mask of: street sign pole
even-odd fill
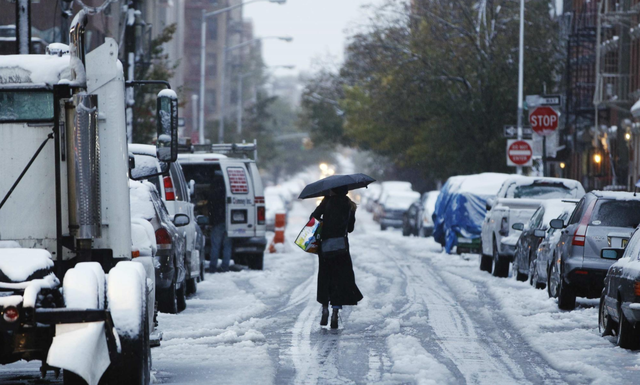
[[[548,175],[547,170],[547,150],[546,145],[547,137],[543,135],[542,142],[542,175],[543,177]]]

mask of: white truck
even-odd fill
[[[82,10],[71,23],[69,47],[59,44],[50,46],[47,55],[0,55],[0,257],[0,365],[22,360],[40,360],[43,377],[50,369],[57,373],[63,368],[64,384],[124,384],[147,385],[150,381],[149,333],[153,314],[152,280],[154,273],[151,256],[137,257],[132,251],[128,175],[133,165],[127,149],[125,113],[125,82],[122,66],[118,59],[118,44],[112,38],[86,55],[83,42],[87,16]],[[164,90],[158,95],[158,157],[168,163],[177,159],[177,99],[174,91]]]
[[[266,245],[266,214],[264,190],[260,174],[255,160],[247,158],[232,158],[232,154],[245,156],[249,153],[257,153],[257,143],[194,145],[192,153],[180,153],[178,159],[187,180],[195,181],[193,200],[198,222],[202,228],[206,239],[206,255],[210,257],[210,240],[211,226],[209,219],[210,201],[225,200],[225,226],[228,236],[232,242],[232,258],[236,264],[245,265],[254,270],[262,270]],[[214,188],[218,174],[225,187],[219,190]],[[219,191],[223,191],[225,197],[214,197]]]
[[[514,175],[504,181],[495,199],[487,201],[487,212],[481,229],[482,249],[480,269],[489,272],[498,277],[507,277],[509,273],[509,265],[513,260],[515,252],[515,247],[521,232],[512,228],[514,223],[527,223],[535,211],[540,205],[541,200],[552,199],[580,199],[585,193],[583,186],[578,181],[569,179],[545,177],[530,177]]]

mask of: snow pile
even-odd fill
[[[71,75],[70,70],[70,56],[36,55],[5,55],[0,57],[0,84],[40,84],[55,85],[61,80],[66,79],[70,79]]]
[[[15,241],[0,241],[0,249],[5,248],[19,248],[21,247],[19,243]]]
[[[141,218],[146,220],[150,220],[156,216],[156,212],[152,202],[150,194],[152,189],[155,189],[155,186],[149,182],[144,181],[140,182],[131,180],[129,181],[130,191],[131,218]]]
[[[54,264],[52,260],[51,255],[47,250],[41,249],[13,248],[0,248],[0,271],[9,279],[13,282],[23,282],[37,271],[42,270],[50,270]]]

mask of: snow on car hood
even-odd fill
[[[33,273],[39,270],[48,270],[52,268],[54,264],[52,260],[51,255],[47,250],[41,249],[15,248],[0,248],[0,269],[12,282],[23,282],[29,278]]]

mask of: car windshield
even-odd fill
[[[156,158],[152,156],[139,154],[135,154],[135,168],[131,169],[131,174],[132,178],[137,179],[143,178],[147,175],[152,175],[158,173],[158,162]]]
[[[640,221],[640,201],[636,200],[616,200],[604,199],[597,202],[593,215],[590,220],[590,225],[602,226],[636,228]]]
[[[515,188],[513,195],[514,198],[523,198],[546,199],[557,199],[574,197],[575,190],[568,187],[562,183],[547,183],[543,182],[541,183],[535,183],[528,185],[520,185]]]
[[[416,198],[412,196],[396,196],[392,195],[387,197],[384,205],[385,209],[398,210],[405,210],[409,208]]]

